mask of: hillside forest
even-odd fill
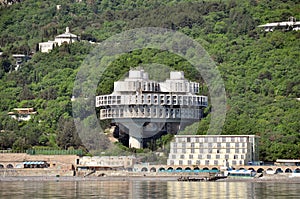
[[[292,16],[300,20],[300,4],[299,0],[160,0],[87,0],[77,1],[73,0],[59,1],[23,0],[10,5],[2,5],[0,9],[0,78],[0,149],[19,151],[35,148],[56,149],[82,149],[87,151],[76,131],[76,129],[71,100],[76,76],[80,66],[96,45],[114,35],[133,28],[150,27],[168,28],[185,34],[202,45],[215,63],[224,81],[227,99],[225,123],[221,134],[241,135],[246,134],[260,136],[260,159],[264,161],[274,161],[278,158],[300,158],[300,35],[300,31],[287,31],[280,29],[269,32],[263,31],[258,25],[273,22],[286,21]],[[186,60],[171,53],[155,49],[141,49],[122,55],[109,66],[99,81],[96,95],[113,92],[113,82],[119,79],[132,67],[136,67],[142,64],[157,63],[169,66],[175,70],[182,70],[190,81],[196,81],[198,76],[191,69],[191,64]],[[64,32],[66,26],[70,27],[71,32],[79,36],[81,41],[55,47],[50,53],[39,52],[38,42],[53,40],[55,36]],[[109,142],[107,136],[98,132],[101,139],[99,145],[103,148],[94,154],[106,153],[112,155],[138,152],[116,143]],[[206,134],[210,120],[211,105],[204,110],[204,119],[186,128],[183,133],[192,134]],[[15,108],[25,108],[32,107],[38,113],[28,122],[19,122],[8,115]],[[171,136],[165,136],[150,145],[149,149],[144,149],[143,152],[160,151],[166,154]],[[12,54],[24,54],[32,57],[16,69],[16,62]],[[98,122],[88,117],[83,121],[88,127]],[[205,82],[201,82],[201,94],[209,95]],[[109,128],[109,120],[100,124],[105,128]]]

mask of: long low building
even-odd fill
[[[168,165],[204,165],[208,166],[212,165],[217,166],[232,166],[245,165],[251,162],[257,162],[259,159],[258,152],[258,141],[259,137],[254,135],[176,135],[175,140],[171,142],[171,146],[169,156],[167,162]]]

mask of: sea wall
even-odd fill
[[[31,155],[24,153],[0,153],[0,165],[5,168],[9,168],[7,166],[9,165],[13,168],[19,168],[22,166],[24,162],[29,161],[43,161],[47,162],[48,165],[49,163],[49,168],[54,169],[58,169],[73,170],[77,160],[79,157],[75,155]]]
[[[62,176],[74,176],[75,174],[75,172],[71,170],[66,170],[48,169],[1,169],[0,172],[0,177],[23,177],[28,176],[32,177],[37,176],[49,177]]]

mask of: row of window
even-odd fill
[[[224,163],[223,161],[215,160],[212,161],[208,160],[202,161],[198,160],[194,161],[196,160],[189,160],[185,161],[183,160],[179,160],[178,163],[178,165],[208,165],[206,166],[211,165],[215,165],[215,166],[219,165],[223,165]],[[244,161],[242,160],[236,161],[238,160],[232,160],[232,161],[228,163],[231,165],[244,165]],[[174,160],[170,160],[169,163],[169,165],[175,165],[175,161]]]
[[[96,107],[110,105],[131,104],[145,104],[149,105],[153,104],[158,105],[181,105],[202,106],[206,106],[207,104],[207,97],[205,96],[199,96],[195,95],[191,96],[187,95],[170,95],[160,94],[162,95],[156,94],[143,94],[139,95],[123,95],[121,98],[121,95],[115,96],[117,95],[109,95],[97,96],[96,99]]]
[[[193,143],[188,143],[182,142],[184,143],[179,143],[173,142],[172,145],[175,148],[209,148],[216,147],[220,148],[227,147],[247,147],[247,143],[243,142],[240,143],[240,142],[233,143],[229,142],[223,143],[219,142],[215,143],[197,143],[191,142]]]
[[[214,136],[210,137],[209,136],[200,138],[194,137],[176,137],[176,142],[192,142],[196,143],[203,142],[207,143],[207,142],[211,143],[210,142],[216,143],[217,142],[234,142],[232,143],[239,142],[247,142],[249,141],[249,137],[230,136],[226,137],[227,136],[222,136],[216,137],[218,136]]]
[[[208,154],[201,154],[195,155],[191,154],[187,155],[188,154],[183,154],[179,155],[172,154],[171,157],[171,159],[177,159],[178,155],[180,157],[178,159],[209,159],[230,159],[232,157],[234,159],[245,159],[246,155],[242,155],[234,154],[233,156],[228,154],[222,155],[218,154],[214,155]],[[250,157],[249,156],[248,154],[248,160]]]
[[[233,153],[239,154],[239,153],[243,154],[249,151],[245,148],[235,148],[217,149],[207,148],[193,149],[195,148],[187,149],[184,148],[180,149],[173,148],[171,151],[176,154],[177,153],[201,153],[201,154],[205,153],[216,154]]]
[[[200,109],[194,108],[195,109],[187,108],[163,108],[146,106],[147,107],[129,107],[123,108],[101,109],[100,112],[100,118],[102,119],[113,118],[134,117],[146,117],[165,118],[179,118],[177,119],[183,118],[198,119],[201,117],[201,113]]]

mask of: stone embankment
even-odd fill
[[[75,175],[75,171],[70,170],[66,170],[48,169],[0,169],[0,177],[22,177],[27,176],[31,177],[38,176],[48,177],[65,176],[73,176]]]

